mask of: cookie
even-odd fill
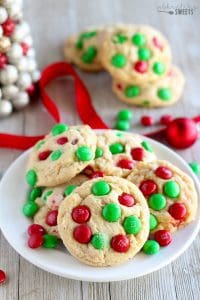
[[[58,230],[65,246],[71,254],[84,263],[94,266],[111,266],[116,264],[120,264],[134,257],[144,244],[148,236],[149,230],[149,211],[145,200],[142,194],[136,186],[130,182],[124,179],[116,177],[107,177],[103,179],[95,179],[85,182],[79,187],[61,203],[58,216]]]
[[[67,40],[64,46],[64,55],[67,61],[73,63],[78,66],[81,70],[92,72],[99,71],[103,69],[101,62],[99,53],[99,49],[101,44],[102,36],[102,30],[100,29],[90,29],[79,34],[72,36],[68,39]]]
[[[120,81],[114,79],[112,86],[113,91],[118,97],[122,101],[132,105],[150,107],[163,107],[171,105],[178,101],[182,93],[185,80],[183,75],[179,68],[173,66],[166,76],[155,82],[154,83],[136,84],[134,82],[131,84],[127,84]]]
[[[37,143],[32,150],[28,162],[26,177],[27,183],[32,186],[57,186],[70,180],[82,171],[95,157],[96,141],[96,135],[89,126],[73,126],[69,127],[65,124],[56,124],[45,138]]]
[[[127,179],[129,180],[138,186],[147,200],[151,214],[152,224],[152,232],[164,229],[173,232],[191,222],[194,220],[197,208],[197,194],[192,179],[182,171],[167,161],[160,161],[162,160],[149,163],[144,163],[142,162],[137,165]]]
[[[131,171],[139,161],[151,161],[156,159],[153,149],[149,143],[139,135],[130,133],[126,133],[114,130],[106,130],[105,133],[98,135],[97,143],[97,147],[95,155],[95,159],[85,170],[85,174],[87,174],[94,170],[102,172],[105,175],[117,176],[122,177],[127,177]]]
[[[57,236],[58,237],[60,236],[59,235],[57,227],[57,221],[58,209],[60,205],[64,198],[72,193],[76,188],[76,187],[80,185],[88,179],[86,176],[82,175],[78,175],[66,183],[59,186],[53,187],[45,188],[41,196],[35,199],[35,203],[40,207],[38,211],[34,216],[33,221],[34,224],[38,224],[42,226],[46,231],[48,234],[52,234]]]
[[[171,51],[168,42],[160,32],[149,26],[137,25],[139,26],[131,25],[122,25],[113,27],[113,30],[109,30],[105,32],[103,42],[101,48],[101,61],[104,68],[110,72],[113,77],[120,81],[130,84],[135,83],[140,83],[139,84],[156,81],[165,76],[168,72],[171,61]]]

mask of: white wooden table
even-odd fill
[[[88,26],[121,21],[126,22],[151,24],[161,30],[170,40],[175,63],[181,67],[187,79],[184,94],[180,103],[173,107],[162,109],[157,109],[149,111],[145,109],[133,108],[134,118],[133,131],[141,132],[141,128],[137,124],[140,116],[145,113],[152,114],[157,120],[161,114],[171,113],[175,116],[193,116],[200,112],[199,87],[200,69],[199,65],[200,57],[200,2],[196,0],[190,6],[197,5],[193,16],[173,15],[157,12],[158,6],[162,5],[162,1],[98,0],[47,0],[37,1],[25,0],[25,16],[31,26],[39,61],[40,69],[49,63],[62,59],[62,45],[66,36]],[[9,277],[9,282],[0,288],[0,300],[30,300],[34,299],[45,300],[52,300],[56,299],[65,300],[93,299],[108,300],[134,299],[151,300],[158,299],[181,300],[200,299],[200,240],[198,236],[188,251],[170,265],[157,272],[141,278],[127,281],[112,283],[89,283],[64,279],[41,270],[27,262],[12,249],[0,233],[0,268],[5,269]],[[127,106],[118,101],[111,91],[111,79],[108,74],[102,73],[95,75],[80,73],[91,93],[95,107],[109,125],[113,126],[114,118],[118,110]],[[40,134],[48,131],[53,122],[38,102],[32,104],[22,112],[17,113],[7,119],[0,121],[0,131],[5,131],[22,134]],[[79,123],[74,106],[73,88],[71,83],[62,81],[53,84],[50,88],[50,92],[53,98],[56,99],[62,111],[63,120],[71,124]],[[0,149],[0,171],[2,175],[7,168],[21,152]],[[188,161],[200,160],[200,142],[197,142],[192,148],[178,153]],[[163,2],[165,6],[168,2]]]

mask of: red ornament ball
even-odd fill
[[[15,24],[13,20],[8,18],[2,25],[4,35],[8,37],[10,37],[12,34],[15,28]]]
[[[172,236],[170,232],[166,230],[158,230],[156,233],[155,231],[154,238],[160,245],[161,246],[163,247],[168,245],[170,244],[172,240]]]
[[[169,123],[166,129],[166,138],[169,144],[175,148],[180,149],[188,148],[189,147],[193,144],[194,144],[198,137],[198,133],[196,123],[191,119],[183,117],[184,118],[178,118]]]
[[[154,119],[150,116],[142,116],[140,121],[143,126],[152,126],[154,123]]]
[[[8,59],[6,54],[2,53],[0,53],[0,69],[3,69],[6,65],[8,63]]]

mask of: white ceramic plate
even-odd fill
[[[155,271],[167,265],[183,253],[190,245],[196,236],[200,227],[200,204],[199,206],[195,222],[180,230],[173,235],[173,243],[166,247],[161,249],[158,254],[152,256],[148,256],[142,253],[138,254],[135,258],[119,266],[103,268],[95,268],[83,264],[71,256],[64,248],[56,249],[39,249],[33,250],[27,247],[27,235],[26,231],[31,221],[22,215],[21,208],[25,201],[29,189],[24,180],[25,168],[29,151],[26,151],[10,166],[2,180],[0,186],[0,227],[5,237],[10,244],[20,255],[33,264],[49,272],[65,277],[79,280],[100,282],[115,281],[135,278]],[[159,159],[166,159],[180,168],[193,178],[199,197],[200,193],[199,184],[196,177],[192,172],[187,163],[177,154],[165,146],[150,139],[145,138],[153,147]]]

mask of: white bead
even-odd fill
[[[14,31],[12,35],[12,40],[17,42],[21,42],[24,41],[24,40],[29,33],[30,32],[30,28],[28,24],[26,22],[22,22],[18,24],[17,24]]]
[[[20,109],[26,106],[29,102],[29,98],[28,93],[24,92],[19,92],[12,101],[13,104],[16,109]]]
[[[22,8],[19,4],[15,3],[13,3],[8,9],[8,13],[10,18],[14,20],[16,20],[16,21],[21,19],[23,14],[22,13]]]
[[[15,66],[11,65],[6,65],[4,69],[0,71],[0,82],[5,85],[8,85],[13,83],[16,82],[16,81],[18,77],[18,72]]]
[[[0,100],[0,117],[4,117],[9,115],[10,114],[11,114],[13,107],[12,109],[12,105],[10,101],[6,100],[2,100],[4,99]]]
[[[32,84],[32,80],[30,74],[26,72],[22,73],[20,73],[17,81],[17,85],[22,89],[26,89],[27,88]]]
[[[31,72],[31,75],[33,82],[37,82],[40,78],[41,74],[40,75],[40,71],[36,70],[33,72]]]
[[[4,23],[8,17],[8,14],[5,8],[1,6],[0,9],[0,24]]]
[[[23,39],[23,43],[24,42],[30,46],[34,45],[33,44],[33,40],[31,36],[32,35],[28,35]]]
[[[27,61],[27,66],[28,64],[27,68],[29,72],[32,72],[36,70],[37,66],[36,60],[31,58],[28,58]]]
[[[16,63],[15,66],[17,67],[18,71],[28,71],[28,62],[27,64],[28,60],[27,57],[23,57],[25,56],[21,57]]]
[[[9,85],[2,87],[3,98],[4,97],[6,99],[13,99],[19,91],[19,88],[15,85]]]
[[[30,57],[35,57],[35,50],[32,48],[30,48],[27,53],[27,56]]]
[[[21,45],[17,43],[13,43],[11,46],[11,47],[7,54],[8,55],[9,61],[17,62],[15,61],[18,60],[21,56],[22,58],[23,52]]]
[[[3,29],[1,25],[0,26],[0,39],[3,35]]]

